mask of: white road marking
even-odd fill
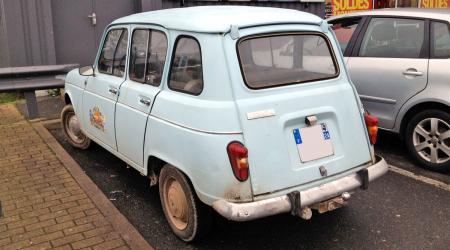
[[[397,167],[390,165],[389,166],[389,170],[391,171],[410,178],[433,186],[447,191],[450,191],[450,185],[443,182],[432,179],[431,178],[420,175],[418,175],[414,173]]]

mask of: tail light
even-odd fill
[[[378,118],[369,114],[370,113],[365,112],[364,117],[367,128],[370,141],[373,146],[375,144],[377,140],[378,124]]]
[[[238,180],[242,182],[247,180],[249,175],[248,155],[248,151],[246,147],[242,144],[240,142],[234,141],[236,142],[232,142],[227,146],[227,150],[229,158],[234,175]]]

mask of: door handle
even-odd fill
[[[418,71],[414,69],[409,69],[405,71],[404,70],[403,75],[410,76],[422,76],[423,74],[423,72]]]
[[[109,88],[108,90],[111,94],[116,95],[118,92],[119,91],[115,88]]]
[[[97,21],[96,17],[96,13],[95,12],[90,15],[88,15],[88,18],[92,19],[91,20],[91,22],[92,26],[96,26]]]
[[[141,103],[147,106],[149,106],[151,104],[151,100],[149,99],[148,99],[141,97],[139,101]]]

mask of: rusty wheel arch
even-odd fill
[[[65,93],[64,96],[64,100],[66,105],[73,103],[71,101],[71,99],[69,95],[70,94]]]
[[[153,186],[158,184],[159,175],[161,170],[163,167],[163,166],[167,164],[168,163],[162,160],[157,157],[153,156],[149,156],[148,158],[147,167],[147,176],[150,180],[150,186]]]

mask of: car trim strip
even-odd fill
[[[359,96],[362,100],[375,102],[379,103],[392,104],[396,104],[397,101],[395,100],[386,98],[378,97],[363,95],[359,95]]]
[[[187,126],[187,125],[180,124],[164,118],[150,114],[150,116],[163,121],[180,127],[198,132],[210,134],[223,135],[242,134],[244,133],[241,131],[211,131],[199,129]]]

